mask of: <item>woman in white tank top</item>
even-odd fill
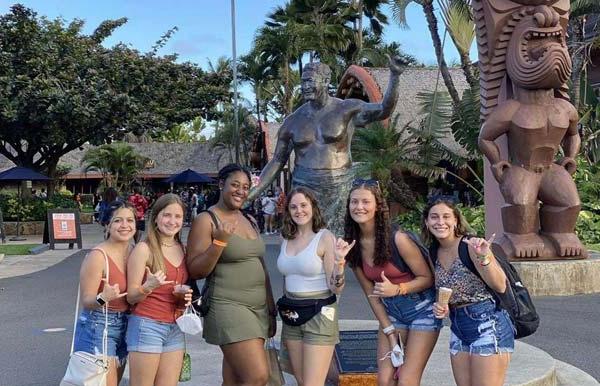
[[[288,350],[291,364],[298,385],[307,386],[320,386],[324,385],[335,344],[339,342],[338,311],[335,295],[340,295],[344,286],[344,278],[345,256],[355,243],[349,244],[341,238],[336,239],[332,233],[324,228],[325,224],[313,193],[306,188],[298,187],[291,191],[287,198],[286,207],[283,219],[282,234],[284,239],[277,262],[278,268],[284,276],[284,287],[285,296],[278,302],[280,314],[284,322],[282,332],[282,340]],[[286,324],[286,316],[290,317],[290,309],[283,310],[281,301],[285,298],[302,301],[309,299],[319,299],[320,311],[303,324],[297,326]],[[292,318],[297,315],[291,310]]]

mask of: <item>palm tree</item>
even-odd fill
[[[239,63],[241,80],[247,82],[252,86],[255,97],[257,119],[261,122],[261,104],[266,106],[265,98],[267,93],[264,92],[268,85],[269,80],[275,75],[275,69],[271,67],[268,62],[264,60],[259,51],[254,48],[251,52],[240,57]],[[266,112],[265,110],[263,116],[266,122]]]
[[[380,37],[382,36],[384,26],[388,24],[387,16],[381,11],[381,7],[386,4],[388,4],[388,0],[352,0],[352,7],[357,11],[357,15],[356,19],[353,23],[356,36],[356,56],[354,59],[353,63],[360,64],[359,57],[363,49],[363,37],[364,33],[363,28],[363,16],[367,17],[370,23],[370,30],[375,36]]]
[[[118,143],[107,144],[97,147],[89,149],[84,155],[80,163],[85,166],[85,172],[92,170],[98,171],[102,174],[105,185],[114,187],[121,191],[126,190],[134,180],[138,173],[142,170],[147,159],[136,152],[133,147],[125,143],[117,142]]]
[[[454,105],[458,105],[460,98],[451,76],[444,58],[443,49],[443,45],[438,32],[437,19],[434,10],[433,0],[393,0],[392,7],[393,17],[401,27],[408,28],[406,17],[406,9],[410,3],[414,2],[422,7],[426,18],[441,75]]]
[[[479,87],[479,79],[475,75],[473,69],[474,68],[470,58],[470,50],[475,38],[475,24],[471,13],[470,0],[437,0],[440,6],[442,19],[449,34],[459,54],[462,69],[468,84],[472,88]]]
[[[201,134],[202,130],[206,128],[206,122],[200,117],[194,118],[194,120],[175,125],[168,130],[159,133],[159,136],[155,139],[160,142],[177,143],[189,143],[200,142],[200,143],[207,142],[205,136]]]
[[[221,157],[224,153],[229,155],[229,161],[233,162],[234,158],[235,142],[235,124],[233,106],[228,104],[223,113],[222,124],[218,132],[216,132],[210,141],[211,146],[214,150],[222,150]],[[255,122],[251,119],[252,113],[248,108],[240,105],[238,109],[238,122],[240,142],[242,149],[240,156],[240,163],[248,166],[250,150],[254,134],[256,130]]]

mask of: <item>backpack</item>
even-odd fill
[[[430,263],[431,260],[429,255],[429,251],[424,245],[419,237],[415,233],[401,229],[397,224],[392,224],[392,229],[390,234],[391,254],[391,262],[396,268],[402,272],[408,272],[413,273],[409,266],[405,262],[398,249],[395,242],[395,234],[399,231],[403,233],[409,237],[413,243],[417,246],[426,262],[430,265],[430,268],[433,273],[433,268]]]
[[[462,263],[473,273],[482,280],[498,305],[502,308],[506,310],[510,317],[516,330],[515,335],[516,340],[534,334],[539,326],[540,319],[528,290],[524,285],[517,271],[509,261],[502,257],[496,256],[496,260],[504,272],[507,278],[508,284],[504,293],[499,293],[488,286],[482,278],[469,255],[468,245],[461,240],[459,247],[459,257]],[[430,256],[437,258],[437,246],[430,249]]]

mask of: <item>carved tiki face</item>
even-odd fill
[[[515,26],[509,42],[506,65],[507,73],[514,85],[528,89],[557,89],[567,82],[571,74],[572,65],[566,43],[566,32],[565,28],[568,15],[568,1],[566,10],[559,7],[565,1],[549,0],[520,0],[517,2],[526,5],[522,11],[523,17]],[[560,19],[564,18],[564,22]]]
[[[481,81],[481,117],[483,122],[500,102],[511,96],[513,86],[529,89],[555,89],[555,93],[562,96],[571,71],[571,64],[565,41],[570,5],[569,0],[471,0],[476,27]]]

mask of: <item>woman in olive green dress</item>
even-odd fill
[[[208,296],[209,310],[204,319],[204,327],[203,336],[208,343],[220,346],[224,356],[222,368],[223,386],[234,385],[263,386],[267,383],[269,372],[264,347],[265,340],[269,337],[269,323],[268,300],[272,300],[272,295],[267,288],[267,278],[260,259],[264,256],[265,246],[254,223],[241,212],[241,208],[247,198],[251,183],[249,172],[238,165],[230,164],[219,171],[219,186],[221,191],[218,203],[208,209],[210,213],[206,212],[202,213],[195,219],[188,238],[187,267],[192,278],[207,278],[209,285]]]

